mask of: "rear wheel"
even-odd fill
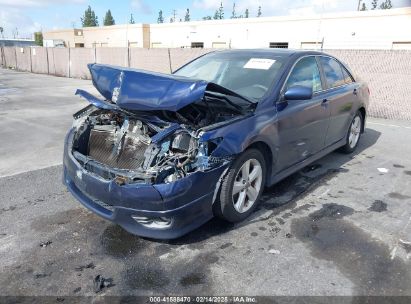
[[[234,161],[222,183],[219,202],[216,202],[215,211],[216,215],[230,222],[239,222],[246,218],[256,207],[264,188],[266,173],[265,161],[263,156],[259,150],[255,149],[249,149],[243,153]]]
[[[361,131],[363,122],[363,118],[361,112],[357,112],[352,121],[349,127],[346,139],[346,143],[341,149],[342,152],[347,153],[351,153],[355,150],[358,145],[361,134]]]

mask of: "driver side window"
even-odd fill
[[[320,73],[318,67],[317,62],[314,56],[309,56],[311,57],[306,57],[300,60],[294,67],[287,81],[286,86],[286,90],[291,87],[296,86],[302,86],[307,87],[312,89],[313,93],[322,90],[322,87]]]

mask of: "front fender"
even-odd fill
[[[277,117],[275,108],[273,108],[263,112],[256,113],[242,120],[236,121],[231,124],[204,133],[201,137],[201,141],[208,141],[217,138],[222,138],[222,140],[212,153],[212,156],[221,157],[239,154],[245,150],[254,143],[259,142],[263,142],[270,148],[271,152],[274,157],[277,155],[278,147],[277,149],[278,138],[276,124]]]

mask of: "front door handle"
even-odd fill
[[[328,105],[328,101],[330,101],[326,98],[325,97],[322,101],[321,106],[323,107],[327,107]]]
[[[353,93],[354,95],[358,95],[356,94],[358,93],[356,88],[354,88]]]

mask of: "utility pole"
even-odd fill
[[[173,13],[173,22],[176,22],[176,11],[174,8]]]
[[[362,0],[358,0],[358,4],[357,11],[360,11],[360,7],[361,3]]]

